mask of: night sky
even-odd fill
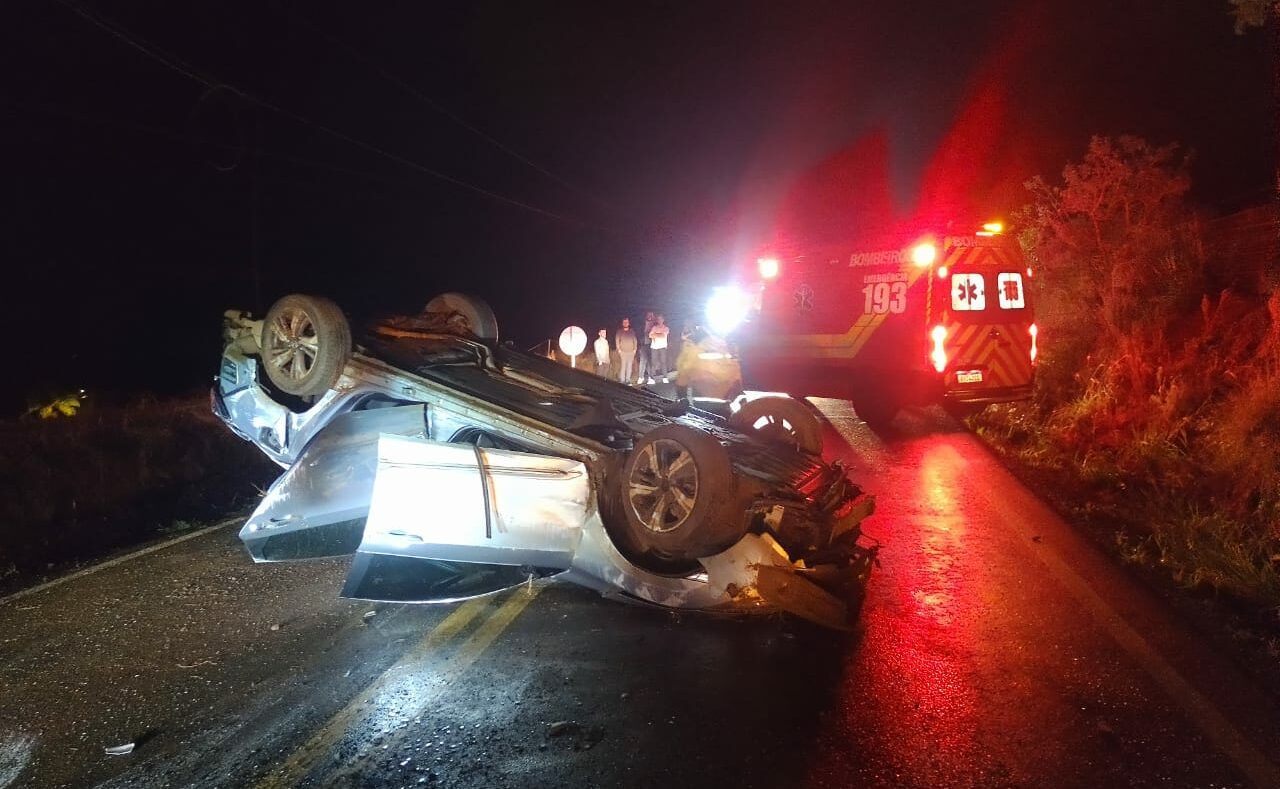
[[[221,310],[262,307],[292,291],[326,293],[356,315],[415,309],[443,289],[471,291],[492,302],[507,337],[528,346],[572,322],[592,328],[651,305],[685,314],[743,257],[781,232],[806,233],[813,222],[881,223],[947,215],[960,223],[1009,213],[1026,199],[1021,183],[1034,174],[1056,176],[1094,134],[1130,133],[1195,149],[1195,200],[1208,211],[1227,211],[1267,200],[1275,145],[1266,35],[1235,36],[1226,0],[1118,2],[860,2],[486,3],[94,2],[17,0],[6,4],[0,51],[2,62],[4,320],[15,349],[0,395],[7,413],[37,387],[84,386],[104,392],[179,391],[196,387],[216,370]]]

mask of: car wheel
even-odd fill
[[[490,306],[482,299],[455,292],[448,292],[437,296],[430,300],[424,308],[424,312],[445,317],[450,324],[484,342],[498,343],[498,326],[496,316]]]
[[[282,392],[297,396],[318,395],[330,389],[338,380],[351,353],[351,338],[349,324],[339,307],[333,301],[317,296],[295,294],[284,297],[275,302],[268,311],[262,327],[261,357],[264,370],[271,384]]]
[[[888,426],[896,416],[900,409],[898,401],[890,395],[883,393],[866,393],[852,397],[852,403],[856,413],[865,423],[873,428],[882,428]]]
[[[812,454],[822,454],[822,429],[817,419],[805,404],[793,398],[771,396],[748,401],[730,419],[730,424],[744,432],[757,434],[764,440],[793,447]]]
[[[621,508],[625,517],[626,543],[641,554],[663,562],[683,562],[714,554],[728,547],[741,538],[746,526],[744,513],[733,513],[734,483],[730,461],[725,449],[712,435],[681,425],[666,425],[640,436],[623,466],[621,476]]]

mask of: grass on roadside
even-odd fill
[[[1035,402],[992,407],[971,421],[978,433],[1009,462],[1032,473],[1055,479],[1059,507],[1084,520],[1107,523],[1122,558],[1166,570],[1175,581],[1190,588],[1206,589],[1280,612],[1280,536],[1274,515],[1275,451],[1257,442],[1256,422],[1238,410],[1234,422],[1210,422],[1211,430],[1191,435],[1180,430],[1166,433],[1148,424],[1134,431],[1129,440],[1111,445],[1083,435],[1092,429],[1078,423],[1085,406],[1075,402],[1043,419]],[[1215,443],[1220,449],[1216,455],[1206,449]],[[1245,442],[1241,432],[1251,434]]]
[[[173,529],[175,522],[214,519],[229,509],[248,504],[275,473],[275,467],[251,446],[236,437],[210,412],[206,394],[167,400],[144,398],[124,406],[92,406],[69,418],[0,421],[0,527],[0,579],[20,573],[42,572],[47,566],[88,559]]]

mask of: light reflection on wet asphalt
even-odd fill
[[[1026,496],[975,440],[938,412],[908,413],[883,436],[871,432],[843,402],[819,401],[829,420],[828,455],[845,459],[880,505],[866,529],[885,545],[857,631],[846,637],[780,618],[746,621],[626,606],[560,583],[452,608],[377,606],[338,600],[343,563],[251,566],[230,533],[213,534],[0,608],[0,787],[11,786],[711,786],[1242,786],[1266,771],[1275,757],[1274,702],[1218,664],[1075,535]],[[1196,695],[1174,681],[1183,674],[1233,715],[1229,723],[1196,706]],[[132,739],[139,745],[129,756],[106,757],[101,749]],[[1248,733],[1247,747],[1232,747],[1231,731]]]
[[[1268,786],[1275,767],[1257,752],[1229,757],[1205,743],[1205,731],[1225,722],[1197,713],[1194,696],[1171,698],[1136,649],[1126,651],[1099,622],[1110,610],[1101,600],[1092,612],[1073,597],[1094,573],[1115,576],[1114,570],[1050,513],[1007,506],[1019,488],[970,434],[928,415],[904,414],[887,437],[878,437],[843,416],[844,404],[828,400],[821,405],[848,445],[835,451],[868,473],[881,497],[873,531],[884,541],[881,572],[874,577],[863,616],[863,638],[846,660],[838,694],[845,706],[840,726],[824,732],[822,750],[809,772],[811,785],[841,785],[841,774],[867,785],[960,786],[1248,785],[1245,770]],[[1043,553],[1068,544],[1081,565],[1042,563]],[[1261,741],[1275,753],[1275,734],[1267,731]]]

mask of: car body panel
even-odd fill
[[[359,552],[443,560],[568,569],[594,503],[586,467],[581,462],[565,458],[489,449],[385,434],[378,439],[377,474]]]
[[[497,592],[536,577],[557,576],[607,595],[669,607],[787,610],[787,599],[771,600],[757,592],[760,565],[795,578],[771,587],[806,588],[804,553],[849,531],[871,510],[872,500],[845,478],[843,468],[742,433],[718,416],[537,357],[470,339],[398,330],[393,337],[370,335],[353,350],[332,389],[310,399],[281,397],[263,379],[253,349],[262,327],[242,313],[228,313],[227,344],[212,398],[215,412],[235,431],[286,469],[242,528],[241,537],[255,562],[355,554],[343,594],[350,597],[408,602],[441,602]],[[628,558],[607,525],[618,473],[635,440],[646,432],[673,423],[713,436],[729,457],[733,476],[732,494],[748,532],[727,549],[678,570],[655,572]],[[817,552],[837,555],[835,572],[863,582],[876,548],[854,543],[846,533],[840,544]],[[831,608],[845,609],[839,593],[814,587],[813,594],[833,597]]]
[[[284,561],[351,554],[361,537],[378,469],[378,445],[381,435],[422,436],[426,431],[426,407],[418,403],[398,407],[338,414],[300,451],[298,460],[275,481],[240,532],[240,538],[256,561]]]

